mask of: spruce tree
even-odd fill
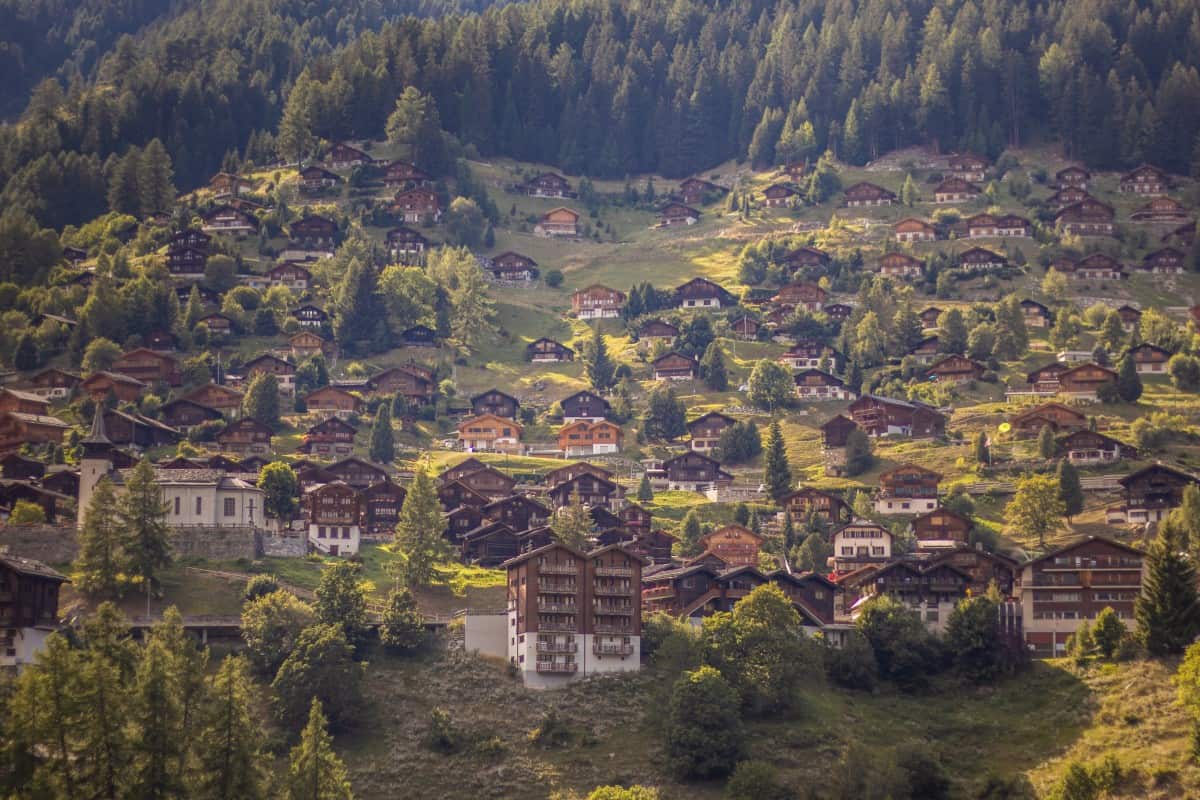
[[[792,489],[792,476],[786,451],[786,447],[778,420],[772,422],[768,435],[764,458],[764,483],[767,489],[767,493],[773,501],[777,502]]]
[[[721,348],[717,342],[713,341],[708,346],[699,364],[701,377],[709,388],[715,391],[722,392],[728,390],[728,378]]]
[[[369,631],[367,616],[367,589],[361,579],[361,566],[353,561],[339,560],[323,570],[315,594],[315,608],[319,622],[340,626],[348,642],[357,649],[366,643]]]
[[[79,553],[72,565],[72,581],[76,589],[94,598],[115,598],[123,588],[126,560],[123,548],[123,534],[118,513],[117,499],[113,485],[108,478],[101,478],[95,486],[83,525],[79,531]]]
[[[390,406],[386,401],[379,405],[371,432],[369,448],[370,459],[376,463],[389,464],[395,459],[395,447]]]
[[[1057,444],[1054,437],[1053,431],[1049,425],[1043,425],[1039,433],[1037,444],[1039,457],[1045,460],[1053,459],[1057,451]]]
[[[593,523],[589,510],[581,503],[578,493],[572,493],[567,505],[557,510],[550,524],[551,529],[556,539],[569,547],[581,550],[586,548],[588,540],[592,534]]]
[[[1084,504],[1084,497],[1079,474],[1074,465],[1064,457],[1059,464],[1057,472],[1059,487],[1059,496],[1064,505],[1064,511],[1068,521],[1083,510]]]
[[[681,550],[684,555],[694,555],[698,553],[700,548],[699,541],[703,534],[703,529],[698,515],[694,509],[688,511],[683,520],[681,528]]]
[[[381,643],[387,648],[396,652],[410,652],[420,647],[426,639],[426,632],[423,618],[409,589],[405,588],[394,592],[389,595],[388,603],[383,613],[379,634]]]
[[[586,370],[590,385],[596,392],[605,392],[615,384],[615,366],[608,352],[605,339],[598,324],[593,330],[591,339],[587,351],[587,357]]]
[[[176,191],[173,182],[173,171],[171,158],[160,140],[156,138],[150,141],[142,152],[137,167],[137,183],[143,216],[156,212],[168,212],[174,203]]]
[[[194,789],[196,800],[257,800],[266,796],[261,754],[262,744],[261,730],[252,715],[257,691],[252,682],[247,661],[243,656],[230,656],[223,659],[217,673],[213,676],[206,703],[202,709]]]
[[[642,477],[637,492],[637,499],[641,502],[646,502],[654,499],[654,493],[647,472],[643,472]]]
[[[1116,384],[1117,393],[1121,400],[1128,403],[1135,403],[1141,396],[1143,389],[1142,382],[1136,370],[1136,365],[1131,355],[1126,354],[1120,362]]]
[[[429,585],[442,577],[438,565],[452,558],[450,544],[443,534],[444,525],[441,506],[431,478],[424,469],[418,468],[404,500],[396,530],[396,544],[401,558],[400,575],[408,586],[413,587]]]
[[[1161,524],[1157,538],[1148,551],[1142,589],[1135,606],[1135,615],[1138,625],[1138,634],[1143,644],[1152,655],[1161,656],[1181,653],[1192,643],[1200,629],[1200,601],[1197,597],[1196,570],[1189,557],[1182,548],[1178,521],[1174,512]]]
[[[327,722],[320,700],[314,697],[311,705],[308,721],[302,733],[300,743],[291,750],[289,770],[286,782],[286,800],[353,800],[353,794],[345,765],[333,750],[332,741],[327,729]]]
[[[254,375],[250,381],[242,401],[242,415],[272,428],[278,426],[280,419],[279,384],[277,376],[266,372],[259,372]]]
[[[131,768],[131,797],[160,799],[180,797],[183,793],[183,750],[186,740],[181,702],[173,681],[172,656],[161,639],[151,638],[142,651],[133,687],[133,718],[138,730]]]
[[[124,532],[123,548],[128,559],[129,571],[141,580],[143,591],[149,592],[153,589],[158,571],[170,563],[169,529],[166,520],[168,506],[156,481],[154,469],[148,459],[142,459],[126,478],[124,494],[118,500],[118,520]]]
[[[987,436],[984,431],[980,431],[974,439],[973,446],[973,451],[975,462],[982,464],[990,464],[990,455],[987,440]]]
[[[20,371],[28,371],[36,369],[38,365],[38,349],[31,334],[27,330],[19,338],[12,357],[13,366]]]

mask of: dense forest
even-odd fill
[[[398,3],[335,0],[317,5],[296,0],[211,0],[133,36],[120,36],[87,81],[44,81],[36,87],[18,123],[0,129],[0,201],[32,212],[43,225],[60,226],[105,209],[104,191],[117,154],[157,138],[166,145],[180,188],[194,187],[221,166],[232,150],[254,157],[308,155],[312,145],[276,152],[274,132],[281,123],[322,140],[381,136],[398,94],[413,85],[434,98],[444,129],[478,152],[553,163],[570,173],[609,177],[652,170],[672,177],[699,171],[734,156],[764,165],[832,151],[847,162],[862,163],[894,147],[923,142],[994,155],[1006,147],[1054,137],[1068,156],[1104,169],[1148,161],[1185,173],[1196,161],[1200,114],[1200,12],[1193,0],[1085,0],[1081,2],[878,0],[670,0],[542,0],[441,16],[394,16]],[[69,213],[47,198],[70,194]]]

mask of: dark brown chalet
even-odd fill
[[[669,490],[702,491],[707,489],[732,483],[733,475],[721,469],[720,462],[698,452],[692,451],[674,457],[663,462],[662,468],[666,473]]]
[[[794,523],[803,523],[810,517],[814,516],[827,523],[835,524],[848,521],[851,516],[851,508],[840,496],[810,487],[801,487],[783,496],[779,501],[782,508],[792,519]]]
[[[576,497],[582,505],[595,507],[608,506],[623,497],[624,491],[619,485],[612,481],[589,472],[585,472],[555,485],[549,490],[548,495],[555,509],[562,508],[571,504]]]
[[[82,376],[59,368],[51,367],[35,373],[20,384],[22,389],[38,396],[53,399],[67,397],[82,381]]]
[[[715,196],[726,192],[724,188],[708,181],[693,177],[689,177],[681,182],[677,190],[677,194],[682,203],[689,205],[702,205],[709,196]]]
[[[1091,173],[1087,169],[1077,165],[1071,165],[1058,171],[1055,175],[1055,186],[1061,189],[1068,187],[1072,187],[1080,189],[1086,189],[1091,179]]]
[[[66,577],[40,562],[0,552],[0,668],[15,670],[34,662],[34,657],[47,636],[58,628],[58,606],[60,585],[67,581]]]
[[[16,389],[0,387],[0,412],[13,411],[25,413],[45,415],[49,413],[49,401],[37,395]]]
[[[291,362],[270,353],[264,353],[248,361],[243,366],[244,377],[249,381],[258,375],[274,375],[278,381],[281,392],[291,392],[294,387],[296,367]]]
[[[364,505],[364,531],[373,535],[388,535],[395,531],[406,494],[406,490],[388,479],[371,485],[362,492],[362,501]]]
[[[257,217],[247,211],[236,208],[231,205],[223,205],[214,208],[201,216],[202,222],[202,230],[207,233],[226,233],[240,236],[258,230],[259,224]]]
[[[573,198],[578,196],[567,179],[560,175],[548,172],[540,174],[524,183],[521,187],[524,193],[534,197],[557,198]]]
[[[193,401],[201,405],[214,408],[228,415],[236,415],[241,406],[243,398],[243,393],[228,387],[216,384],[208,384],[185,394],[183,398]]]
[[[1045,328],[1050,327],[1053,321],[1053,315],[1049,307],[1037,301],[1028,298],[1021,300],[1020,305],[1025,323],[1029,327]]]
[[[497,389],[492,389],[472,397],[470,401],[473,415],[477,416],[485,414],[490,414],[500,417],[517,419],[520,408],[520,401],[514,397]]]
[[[904,253],[894,252],[883,255],[879,260],[878,269],[880,275],[887,277],[921,277],[923,269],[923,262],[919,259]]]
[[[222,450],[235,453],[239,455],[265,455],[270,453],[273,431],[267,426],[251,418],[244,418],[229,424],[224,431],[217,435],[216,440]]]
[[[1062,232],[1082,236],[1112,236],[1114,229],[1115,212],[1113,207],[1093,198],[1089,197],[1064,207],[1055,215],[1055,224]]]
[[[362,398],[344,389],[335,386],[327,385],[314,390],[305,396],[305,402],[308,412],[316,415],[329,416],[329,415],[347,417],[360,413],[364,410],[365,404]]]
[[[1066,207],[1093,198],[1085,189],[1073,187],[1064,187],[1051,195],[1043,202],[1047,208],[1056,212],[1061,210]]]
[[[948,509],[940,507],[916,517],[911,521],[911,528],[919,548],[926,549],[936,547],[964,545],[969,544],[969,535],[974,525],[971,519]]]
[[[1167,247],[1152,252],[1146,255],[1141,262],[1141,269],[1152,274],[1181,274],[1185,272],[1186,256],[1183,251],[1173,247]]]
[[[1170,186],[1169,176],[1163,170],[1147,164],[1143,164],[1122,176],[1119,181],[1119,192],[1124,193],[1152,196],[1165,194]]]
[[[168,425],[185,432],[191,428],[208,421],[219,420],[223,418],[222,413],[218,410],[184,398],[180,398],[164,404],[161,408],[161,420]]]
[[[1020,602],[1024,640],[1031,653],[1037,656],[1049,657],[1066,656],[1068,641],[1083,622],[1092,620],[1106,607],[1112,608],[1127,625],[1134,626],[1134,605],[1141,591],[1144,569],[1144,552],[1111,539],[1090,536],[1021,565],[1015,590]]]
[[[914,218],[907,218],[896,223],[894,227],[894,237],[897,242],[906,243],[933,241],[937,239],[937,228],[929,222]]]
[[[673,341],[679,336],[679,328],[676,326],[661,320],[651,320],[644,323],[638,333],[639,340],[656,339],[661,339]]]
[[[1117,311],[1121,319],[1124,330],[1130,332],[1139,326],[1142,315],[1142,313],[1139,309],[1127,304],[1118,307]]]
[[[792,186],[781,183],[777,183],[769,186],[763,190],[763,205],[770,208],[781,207],[786,207],[793,197],[798,197],[798,192]]]
[[[919,614],[922,622],[931,629],[942,630],[957,602],[966,596],[972,580],[971,576],[945,562],[926,564],[907,560],[891,562],[873,573],[862,587],[867,595],[886,595],[894,597]]]
[[[709,412],[690,422],[686,426],[691,439],[690,445],[691,449],[704,452],[710,452],[718,446],[722,434],[736,422],[733,418],[721,413],[715,412]]]
[[[867,182],[860,182],[846,188],[844,194],[846,207],[875,206],[889,206],[896,203],[897,198],[894,193],[880,186]]]
[[[671,202],[661,208],[658,212],[658,225],[665,227],[671,227],[683,225],[692,225],[699,221],[701,214],[699,210],[683,203]]]
[[[1073,399],[1095,401],[1098,397],[1098,393],[1101,387],[1115,383],[1118,374],[1113,370],[1096,364],[1087,363],[1079,365],[1066,370],[1059,374],[1059,394]]]
[[[136,348],[122,354],[112,365],[112,371],[135,378],[147,384],[164,383],[170,386],[179,386],[182,382],[178,360],[173,356],[146,348]]]
[[[1031,371],[1027,376],[1027,382],[1030,386],[1031,391],[1041,394],[1052,394],[1057,393],[1061,385],[1061,374],[1069,369],[1069,365],[1056,361]]]
[[[814,402],[852,400],[856,398],[857,394],[847,386],[843,380],[827,372],[817,369],[806,369],[794,375],[793,379],[796,389],[797,396],[802,400]]]
[[[388,230],[386,237],[386,246],[392,258],[408,264],[418,263],[429,247],[429,242],[427,238],[418,232],[410,228],[402,226]]]
[[[1059,403],[1046,403],[1011,416],[1009,422],[1018,435],[1037,436],[1043,427],[1048,427],[1055,432],[1060,432],[1086,429],[1088,424],[1086,415],[1074,409]]]
[[[328,321],[329,317],[327,313],[319,307],[312,304],[304,304],[290,313],[299,323],[303,327],[320,327]]]
[[[675,302],[677,306],[687,309],[694,308],[719,308],[737,305],[737,298],[722,286],[705,278],[696,277],[674,289]]]
[[[482,519],[482,508],[489,503],[491,499],[465,485],[461,480],[452,480],[439,486],[437,492],[439,500],[444,510],[451,511],[465,506],[477,509]]]
[[[1187,486],[1198,484],[1197,479],[1192,475],[1157,462],[1119,479],[1120,484],[1124,490],[1124,520],[1131,524],[1162,521],[1172,509],[1181,505],[1183,492]]]
[[[964,223],[967,230],[967,238],[1016,237],[1027,237],[1032,235],[1032,223],[1027,219],[1014,214],[997,215],[982,213],[968,218]]]
[[[640,506],[632,503],[622,508],[617,514],[623,525],[639,535],[649,534],[652,524],[652,514]]]
[[[356,428],[348,422],[338,417],[331,417],[312,426],[306,431],[300,451],[308,455],[326,457],[345,457],[352,454]]]
[[[944,203],[975,200],[981,193],[981,189],[976,185],[959,177],[951,177],[942,181],[934,190],[935,203]]]
[[[68,424],[54,417],[16,412],[0,412],[0,452],[14,450],[25,444],[62,443],[63,437],[70,428]]]
[[[822,309],[829,318],[834,321],[844,321],[850,318],[853,312],[853,307],[849,305],[841,303],[831,303],[823,306]]]
[[[485,519],[481,511],[481,506],[467,505],[460,505],[443,514],[443,520],[446,526],[443,533],[445,538],[456,545],[460,544],[462,536],[483,524]]]
[[[698,376],[698,363],[695,358],[673,351],[660,356],[652,362],[654,380],[692,380]]]
[[[182,438],[179,431],[157,420],[151,419],[140,414],[123,412],[116,409],[110,409],[104,412],[104,423],[107,436],[114,445],[129,445],[141,449],[177,443]]]
[[[1186,207],[1177,200],[1167,197],[1157,197],[1131,213],[1131,219],[1136,222],[1171,225],[1173,227],[1189,220],[1190,216]]]
[[[983,272],[1006,267],[1008,263],[1006,258],[988,249],[979,247],[972,247],[959,255],[959,268],[969,272]]]
[[[534,260],[524,255],[510,251],[506,251],[488,260],[484,270],[495,280],[514,281],[529,281],[536,280],[540,273]]]
[[[291,223],[289,230],[289,235],[291,242],[291,246],[304,250],[327,250],[334,247],[338,232],[337,224],[332,220],[325,217],[313,215],[307,215]]]
[[[989,160],[982,156],[972,153],[963,153],[950,156],[948,160],[948,171],[956,177],[969,181],[984,181],[986,171],[990,165]]]
[[[800,616],[802,625],[812,631],[834,622],[834,597],[842,590],[825,578],[812,573],[797,575],[779,570],[763,574],[754,564],[729,568],[716,558],[678,568],[661,570],[644,575],[642,579],[643,613],[662,612],[684,619],[697,619],[722,611],[731,611],[735,604],[759,586],[769,583],[777,585],[793,604]]]
[[[400,335],[400,341],[403,346],[410,347],[438,347],[438,336],[436,331],[428,326],[424,325],[416,325],[402,331]]]
[[[925,374],[928,379],[943,383],[963,383],[979,379],[987,369],[983,364],[961,355],[950,355],[936,362],[926,370]]]
[[[422,186],[400,191],[395,195],[392,205],[392,213],[405,223],[418,224],[430,221],[436,222],[440,219],[441,213],[440,203],[437,193],[430,189]]]
[[[938,327],[940,317],[943,312],[943,309],[931,306],[921,311],[919,317],[925,330]]]
[[[1082,430],[1068,434],[1057,441],[1058,452],[1073,463],[1083,464],[1112,463],[1125,459],[1137,458],[1137,449],[1106,435],[1090,430]]]
[[[591,390],[583,390],[559,401],[564,421],[568,423],[581,421],[598,422],[605,419],[611,411],[610,403]]]
[[[627,546],[628,550],[639,555],[655,564],[668,564],[672,559],[672,549],[676,541],[674,537],[662,530],[656,529],[643,532],[636,532],[636,537],[633,543]]]
[[[45,475],[46,465],[39,460],[22,455],[16,452],[11,452],[0,458],[0,477],[12,480],[39,480]]]
[[[516,484],[515,479],[495,468],[487,465],[471,466],[470,462],[480,463],[472,459],[451,470],[446,475],[454,475],[453,480],[457,481],[490,500],[495,500],[510,496],[513,492]]]
[[[166,260],[168,272],[175,276],[182,276],[195,277],[204,275],[208,257],[207,251],[188,246],[177,246],[173,245],[167,251]]]
[[[796,282],[782,286],[772,300],[775,303],[812,312],[820,311],[828,296],[827,292],[818,285],[810,282]]]
[[[575,356],[574,350],[555,340],[543,337],[531,342],[526,348],[526,356],[529,361],[537,363],[546,362],[562,362],[573,361]]]
[[[522,495],[510,495],[493,501],[480,509],[485,517],[493,521],[504,523],[517,532],[546,525],[550,517],[550,511],[540,503],[529,497]]]
[[[105,371],[99,371],[93,373],[81,382],[80,387],[94,400],[102,399],[111,392],[118,400],[126,402],[136,402],[148,388],[146,384],[132,377],[118,373]]]
[[[389,188],[427,187],[433,184],[433,177],[409,162],[399,160],[389,163],[384,169],[384,184]]]
[[[821,426],[822,436],[822,444],[825,449],[842,448],[846,445],[850,433],[858,428],[854,420],[842,414],[838,414],[829,420]]]
[[[1142,343],[1128,350],[1127,354],[1133,358],[1137,374],[1142,375],[1165,375],[1167,371],[1167,363],[1173,355],[1170,350],[1148,343]]]
[[[546,473],[543,477],[543,484],[550,488],[583,474],[591,474],[604,479],[610,479],[614,476],[611,471],[586,462],[575,462]]]
[[[946,417],[930,406],[914,401],[904,401],[872,395],[864,395],[849,405],[848,411],[856,424],[870,436],[897,435],[913,438],[929,438],[943,435],[945,431]]]
[[[928,365],[932,364],[941,357],[941,341],[938,335],[924,337],[915,345],[910,349],[906,355],[919,363]]]
[[[1196,240],[1196,221],[1193,220],[1165,233],[1160,239],[1165,243],[1173,242],[1190,249],[1194,244]]]
[[[462,534],[461,539],[461,552],[460,557],[464,562],[490,568],[496,567],[520,554],[520,541],[516,532],[511,526],[501,522],[485,519],[477,527]]]
[[[376,395],[391,395],[400,394],[417,404],[427,402],[433,397],[435,386],[432,371],[416,364],[408,364],[387,369],[371,377],[369,381],[369,387]]]
[[[318,165],[313,164],[303,169],[298,173],[299,187],[302,194],[317,194],[327,189],[335,188],[342,180],[340,176]]]
[[[732,524],[721,527],[706,534],[700,538],[698,544],[702,550],[702,554],[691,561],[703,561],[708,554],[714,555],[730,567],[748,565],[757,566],[765,537],[741,525]]]
[[[234,325],[232,318],[224,314],[215,312],[206,315],[197,320],[197,326],[203,324],[211,336],[220,336],[229,334],[233,331]]]
[[[802,339],[794,344],[778,358],[780,362],[794,369],[820,368],[825,364],[835,365],[842,358],[842,354],[832,347],[816,340]]]
[[[337,142],[332,145],[325,156],[325,162],[335,168],[345,168],[373,163],[373,159],[365,152],[344,142]]]
[[[943,475],[915,464],[907,463],[885,471],[879,475],[879,486],[875,501],[875,509],[877,513],[888,515],[924,513],[938,508],[938,488]]]
[[[351,456],[325,467],[326,471],[342,481],[358,490],[364,490],[373,485],[390,479],[388,472],[382,466],[360,458]]]

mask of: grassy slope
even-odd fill
[[[650,669],[637,677],[577,684],[558,692],[530,692],[517,685],[497,664],[456,656],[407,663],[381,656],[372,662],[367,679],[371,705],[360,734],[341,740],[359,798],[395,797],[395,786],[403,784],[411,797],[473,796],[542,798],[562,789],[587,790],[599,784],[636,782],[660,786],[665,800],[721,798],[719,784],[679,785],[666,775],[659,748],[662,689],[671,679]],[[849,741],[860,741],[875,749],[903,743],[927,744],[962,789],[978,788],[990,772],[1025,775],[1042,792],[1057,779],[1068,759],[1091,761],[1109,754],[1137,773],[1115,798],[1178,798],[1200,789],[1200,769],[1185,765],[1189,727],[1183,711],[1173,704],[1168,667],[1149,661],[1079,670],[1065,662],[1045,662],[1018,678],[982,690],[945,682],[923,697],[884,691],[875,695],[822,688],[809,692],[796,718],[752,723],[746,741],[748,755],[772,762],[791,786],[815,785],[829,778],[833,765]],[[468,741],[490,741],[445,757],[420,745],[433,707],[446,708]],[[526,738],[552,707],[576,731],[570,746],[544,751]]]

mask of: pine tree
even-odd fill
[[[606,342],[598,324],[592,331],[592,337],[586,351],[586,370],[590,385],[596,392],[605,392],[615,384],[615,366],[609,355]]]
[[[870,439],[862,429],[856,427],[848,434],[844,448],[845,464],[846,475],[852,477],[860,474],[868,469],[873,461]]]
[[[386,349],[389,343],[386,319],[386,309],[378,288],[378,275],[376,269],[356,256],[350,258],[340,282],[334,287],[332,309],[334,313],[334,333],[340,345],[355,353],[368,354]]]
[[[150,592],[155,584],[157,571],[170,564],[169,528],[166,522],[168,507],[156,480],[153,467],[148,459],[143,459],[125,479],[125,491],[117,503],[119,523],[124,533],[123,549],[127,557],[130,573],[140,579],[143,591]]]
[[[426,639],[426,632],[423,618],[410,591],[405,588],[390,593],[387,606],[384,611],[379,633],[381,643],[389,649],[398,652],[410,652],[420,647]]]
[[[1138,634],[1143,644],[1152,655],[1160,656],[1180,653],[1192,643],[1200,629],[1200,601],[1197,596],[1195,567],[1182,549],[1179,521],[1173,512],[1160,526],[1158,537],[1148,550],[1142,589],[1135,606]]]
[[[1143,391],[1142,382],[1136,370],[1136,365],[1131,355],[1127,355],[1121,360],[1116,381],[1117,393],[1121,400],[1128,403],[1135,403],[1140,397]]]
[[[308,720],[301,736],[301,741],[290,753],[289,772],[286,783],[286,800],[353,800],[353,795],[346,768],[333,749],[332,740],[327,730],[327,722],[320,700],[313,697]]]
[[[974,437],[973,450],[974,458],[977,463],[986,464],[990,464],[990,455],[987,442],[987,436],[985,432],[981,431]]]
[[[405,583],[412,587],[429,585],[442,577],[437,565],[449,560],[452,556],[449,543],[442,533],[444,525],[441,506],[431,478],[424,469],[418,468],[404,500],[396,530],[396,544],[401,557],[401,570]]]
[[[551,530],[558,541],[570,547],[580,550],[586,549],[587,543],[592,534],[593,523],[589,510],[581,503],[578,493],[572,493],[567,505],[557,510],[551,522]]]
[[[204,315],[204,308],[200,296],[199,287],[194,284],[191,289],[188,298],[183,314],[183,325],[186,330],[190,331],[194,329],[197,323]]]
[[[140,153],[136,147],[131,147],[124,156],[116,159],[109,180],[109,187],[107,197],[110,210],[118,213],[134,215],[139,214],[141,209],[140,190],[138,183],[138,174],[140,163]]]
[[[361,581],[361,566],[351,561],[340,560],[324,569],[315,592],[315,608],[319,622],[340,627],[348,642],[357,649],[364,645],[368,637],[367,602],[367,588]]]
[[[684,555],[694,555],[698,553],[700,548],[699,540],[704,535],[699,516],[694,509],[688,511],[683,520],[681,528],[681,548]]]
[[[1078,472],[1069,459],[1064,458],[1060,461],[1057,473],[1059,488],[1059,498],[1063,501],[1064,512],[1068,520],[1082,511],[1084,506],[1084,495]]]
[[[779,502],[784,495],[791,491],[792,475],[786,451],[786,447],[779,422],[775,419],[770,426],[764,457],[764,482],[767,488],[767,494],[774,502]]]
[[[194,789],[196,800],[258,800],[266,796],[261,762],[262,736],[259,726],[252,716],[256,691],[250,676],[248,664],[243,656],[229,656],[224,659],[212,680],[208,700],[202,710],[199,739],[196,749],[198,761]]]
[[[74,756],[79,765],[76,797],[123,798],[132,758],[131,728],[125,718],[129,705],[130,676],[124,675],[120,663],[114,660],[110,649],[93,645],[87,648],[79,672],[80,715],[72,733],[75,743]]]
[[[900,200],[903,205],[910,207],[914,205],[917,198],[917,189],[911,173],[907,173],[901,189],[900,196]]]
[[[636,495],[639,502],[646,502],[654,499],[654,493],[647,472],[643,472]]]
[[[131,774],[132,790],[130,796],[158,800],[182,796],[184,788],[183,775],[184,748],[186,740],[181,702],[174,683],[172,656],[162,639],[154,637],[149,640],[143,649],[135,677],[133,692],[133,718],[139,733],[135,742]]]
[[[12,364],[18,371],[28,371],[36,369],[38,365],[38,349],[30,332],[25,332],[19,337],[12,359]]]
[[[143,216],[153,213],[168,211],[174,203],[176,192],[173,180],[173,171],[171,158],[160,140],[156,138],[150,141],[142,152],[137,171],[137,181]]]
[[[384,402],[379,405],[371,432],[369,448],[370,459],[376,463],[389,464],[395,459],[395,447],[390,405]]]
[[[1053,431],[1049,425],[1044,425],[1040,430],[1037,444],[1039,457],[1045,460],[1049,460],[1053,459],[1057,451],[1057,444],[1054,437]]]
[[[708,387],[714,391],[722,392],[728,390],[728,378],[721,348],[717,342],[713,341],[708,346],[699,364],[700,372],[702,378]]]
[[[279,425],[280,419],[279,386],[278,379],[275,375],[265,372],[258,372],[251,378],[242,402],[242,412],[243,416],[257,421],[266,426],[275,427]]]

